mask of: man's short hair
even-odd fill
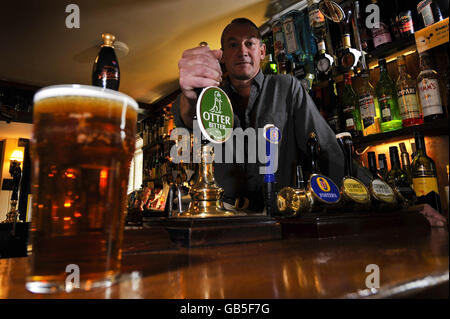
[[[224,44],[224,37],[226,33],[231,27],[231,26],[236,24],[243,25],[248,25],[253,27],[257,32],[257,37],[261,42],[262,40],[262,36],[258,27],[250,20],[246,18],[237,18],[233,20],[224,28],[224,29],[221,36],[221,45],[223,50]]]

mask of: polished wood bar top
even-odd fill
[[[32,294],[25,289],[25,278],[28,267],[28,257],[4,259],[0,259],[0,298],[178,298],[355,298],[407,297],[424,289],[443,284],[448,286],[449,272],[449,238],[447,228],[432,228],[429,234],[420,236],[395,231],[320,239],[306,238],[297,238],[260,242],[191,248],[171,247],[167,249],[140,253],[128,253],[123,256],[123,279],[109,288],[98,288],[87,291],[76,291],[51,294]],[[366,280],[373,272],[366,272],[366,267],[372,264],[378,265],[380,276],[380,288],[367,289]]]

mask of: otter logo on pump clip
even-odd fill
[[[214,94],[214,104],[212,108],[208,111],[215,113],[221,113],[222,107],[222,97],[219,91],[215,91]]]

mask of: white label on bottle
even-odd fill
[[[436,79],[424,79],[418,84],[419,90],[419,95],[422,106],[423,112],[424,117],[430,115],[443,113],[441,97],[440,96],[438,80]]]
[[[431,3],[429,3],[422,8],[419,13],[421,14],[424,22],[425,27],[435,23],[431,7]]]
[[[414,118],[420,118],[420,113],[419,106],[417,98],[416,91],[414,87],[408,87],[397,91],[398,102],[401,116],[403,120]]]
[[[359,101],[361,116],[361,117],[363,121],[365,129],[366,128],[372,124],[374,123],[374,121],[376,114],[374,100],[373,96],[369,95],[365,95],[361,97],[360,97]]]
[[[381,23],[376,24],[372,30],[372,33],[374,45],[375,48],[385,43],[393,42],[392,41],[391,36],[388,28],[384,23],[380,22]]]
[[[287,18],[283,24],[283,30],[285,35],[286,41],[287,53],[291,54],[292,53],[296,53],[294,52],[298,51],[298,46],[295,35],[295,31],[293,21],[294,20],[290,17],[291,18]]]
[[[349,129],[353,129],[355,125],[354,126],[354,122],[353,118],[349,118],[347,119],[346,120],[346,128]]]
[[[385,119],[389,118],[390,120],[391,116],[391,112],[389,108],[384,108],[382,111],[382,118],[384,119],[387,118]],[[387,121],[389,121],[388,119]]]

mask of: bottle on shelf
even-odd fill
[[[92,85],[104,88],[112,89],[117,91],[119,89],[120,79],[120,71],[118,61],[115,53],[113,44],[115,40],[115,36],[105,32],[102,36],[103,43],[99,53],[95,60],[93,67],[92,76]]]
[[[340,118],[341,118],[338,95],[337,96],[336,82],[331,78],[328,85],[329,97],[329,103],[326,108],[327,110],[327,123],[336,134],[340,133],[341,129],[340,125],[341,121]]]
[[[382,179],[386,181],[387,179],[388,172],[388,168],[386,156],[385,154],[378,154],[378,163],[379,167],[378,174],[380,175]]]
[[[284,35],[286,53],[288,59],[292,61],[294,56],[300,57],[300,60],[303,60],[305,53],[301,43],[298,30],[296,28],[297,21],[300,17],[300,12],[294,10],[287,13],[281,18],[282,22],[282,31]]]
[[[311,96],[319,112],[325,120],[327,119],[327,115],[326,113],[322,95],[322,89],[318,86],[314,86],[313,89],[312,96]]]
[[[285,38],[282,27],[282,24],[280,20],[276,20],[272,26],[273,37],[274,43],[273,48],[274,46],[274,57],[278,67],[279,74],[287,74],[287,69],[286,65],[287,61],[286,52],[286,45]]]
[[[415,193],[416,193],[418,203],[426,203],[428,204],[441,213],[441,207],[437,176],[436,166],[433,160],[427,155],[424,137],[421,132],[415,132],[415,141],[417,150],[417,154],[414,159],[412,165],[412,179]]]
[[[328,79],[334,60],[330,55],[326,53],[326,47],[325,42],[326,41],[322,40],[318,43],[318,52],[314,60],[315,69],[317,76],[319,80],[323,80]]]
[[[405,127],[414,125],[418,125],[423,123],[423,118],[418,99],[416,90],[417,84],[415,80],[408,74],[406,66],[406,57],[403,55],[397,58],[397,63],[399,74],[396,84],[397,90],[397,96],[399,109],[402,120],[402,125]]]
[[[419,55],[420,57],[420,72],[417,79],[419,92],[419,96],[425,122],[434,120],[439,119],[444,117],[442,102],[439,85],[439,76],[436,71],[432,68],[430,56],[427,52],[424,52]]]
[[[341,50],[339,51],[338,60],[338,64],[340,72],[343,73],[347,72],[353,69],[356,65],[359,60],[361,53],[357,50],[351,47],[351,40],[350,35],[351,34],[347,33],[343,35],[342,40],[343,45]]]
[[[364,4],[361,8],[360,3],[363,1],[355,1],[354,3],[355,13],[357,21],[357,26],[360,39],[361,47],[362,50],[366,53],[371,52],[374,48],[372,39],[370,35],[370,32],[366,26],[365,20],[364,9]]]
[[[400,154],[402,170],[406,173],[408,180],[410,185],[412,185],[412,172],[409,154],[408,154],[405,143],[401,142],[399,145],[401,153]]]
[[[406,173],[402,169],[400,165],[398,150],[397,146],[389,147],[391,165],[391,169],[388,173],[386,181],[394,190],[399,200],[403,203],[407,205],[412,204],[416,202],[416,196],[414,191],[411,187]]]
[[[361,72],[361,76],[363,83],[359,90],[358,89],[359,106],[363,127],[363,135],[365,136],[373,134],[381,133],[380,124],[380,113],[378,104],[373,87],[369,81],[369,75],[368,71]]]
[[[377,170],[376,157],[375,152],[368,152],[368,162],[369,170],[372,174],[372,180],[369,186],[369,193],[370,193],[373,205],[378,208],[393,208],[396,206],[397,202],[393,189],[384,181],[382,179]]]
[[[347,73],[344,75],[345,85],[343,91],[341,100],[342,110],[342,121],[341,126],[344,132],[348,132],[354,137],[358,137],[362,136],[362,129],[361,116],[360,114],[358,97],[352,86],[351,77],[351,73]]]
[[[326,38],[326,25],[325,18],[321,11],[319,9],[318,1],[316,0],[308,0],[307,2],[309,19],[309,23],[312,30],[314,36],[318,42]]]
[[[377,0],[371,0],[371,3],[378,5],[380,16],[379,15],[380,21],[376,23],[375,21],[374,26],[371,30],[371,34],[375,49],[381,46],[392,42],[391,34],[388,25],[389,25],[387,10],[382,10],[386,6],[380,6]]]
[[[414,24],[413,11],[410,6],[411,0],[395,0],[396,6],[396,13],[395,22],[398,29],[400,39],[401,38],[407,38],[414,34]]]
[[[424,1],[420,1],[417,5],[417,11],[421,17],[424,25],[426,27],[433,24],[443,20],[443,17],[440,9],[438,4],[436,0],[422,0]]]
[[[268,56],[268,60],[265,66],[264,71],[265,74],[277,74],[278,72],[277,64],[275,62],[272,54],[269,54]]]
[[[387,182],[392,186],[398,186],[409,185],[407,174],[402,170],[399,158],[398,149],[396,146],[392,146],[388,148],[390,153],[391,168],[388,173],[387,178]]]
[[[380,110],[381,126],[381,131],[386,132],[396,130],[402,128],[402,122],[400,114],[398,107],[397,96],[397,92],[395,83],[390,77],[387,71],[387,65],[385,59],[379,59],[380,75],[379,81],[376,86],[376,92]]]

